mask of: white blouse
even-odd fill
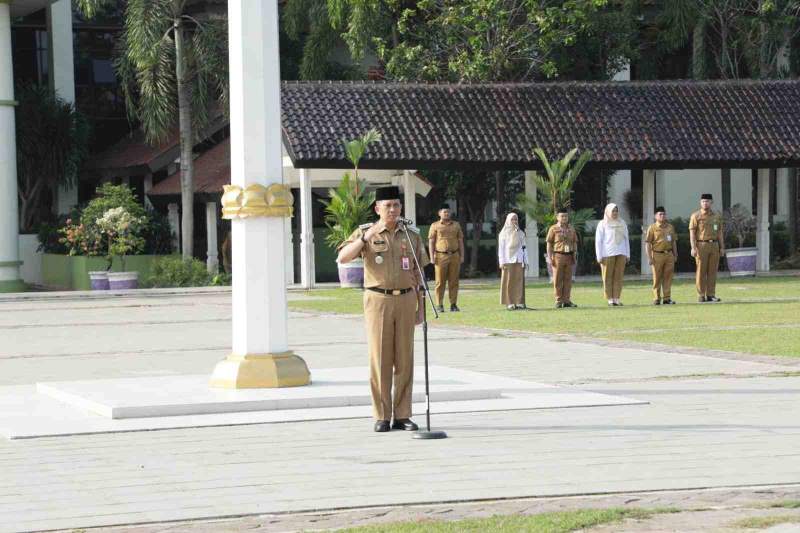
[[[604,258],[619,255],[623,255],[629,259],[630,257],[630,250],[629,237],[627,225],[624,225],[624,237],[619,244],[614,242],[614,230],[606,227],[605,221],[601,221],[597,225],[595,237],[595,245],[597,261],[601,261]]]
[[[524,232],[520,231],[521,239],[523,240],[523,244],[519,249],[514,257],[509,257],[507,248],[507,238],[501,234],[498,240],[498,259],[500,265],[512,263],[522,263],[525,265],[529,265],[525,241],[525,236]]]

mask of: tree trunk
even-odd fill
[[[175,23],[176,71],[179,118],[180,144],[181,209],[181,252],[184,259],[193,258],[193,224],[194,220],[193,207],[193,141],[191,99],[191,87],[186,78],[186,72],[184,44],[184,26],[181,18],[176,18]]]
[[[468,272],[471,277],[476,276],[478,272],[478,259],[482,229],[482,225],[484,220],[485,200],[481,205],[479,209],[475,209],[472,205],[468,203],[468,209],[472,225],[472,237],[469,266]]]
[[[693,31],[692,42],[692,75],[693,79],[698,80],[705,79],[707,75],[706,70],[706,51],[705,44],[706,28],[705,23],[702,19],[698,19]]]
[[[497,227],[500,228],[503,223],[503,218],[506,208],[504,200],[505,196],[504,194],[505,184],[505,173],[502,171],[495,171],[495,182],[496,204],[496,219]]]

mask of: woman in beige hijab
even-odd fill
[[[524,272],[528,264],[525,234],[519,227],[518,217],[516,213],[509,213],[498,238],[498,259],[501,270],[501,303],[507,306],[507,310],[525,309],[524,278]]]
[[[630,259],[630,248],[627,224],[619,216],[617,204],[611,203],[606,206],[603,220],[597,224],[595,239],[595,244],[597,261],[601,268],[605,297],[609,306],[622,306],[620,300],[625,266]]]

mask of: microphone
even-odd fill
[[[408,226],[410,226],[414,224],[413,220],[412,220],[408,218],[399,217],[398,220],[398,222]]]

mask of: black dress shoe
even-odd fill
[[[657,299],[655,300],[653,300],[653,305],[661,305],[661,300]],[[667,301],[667,300],[665,300],[664,302],[666,305]]]
[[[564,303],[564,307],[572,308],[576,308],[578,307],[577,305],[570,301]]]
[[[410,419],[406,418],[407,419],[395,419],[392,424],[391,429],[410,431],[414,431],[418,430],[418,425]]]
[[[714,296],[710,296],[706,298],[707,303],[708,302],[721,302],[721,299]]]
[[[379,420],[375,422],[374,429],[375,432],[386,432],[390,431],[390,424],[388,420]]]
[[[663,304],[666,305],[673,305],[677,303],[673,300],[668,298],[668,299],[663,300]]]
[[[702,296],[698,297],[698,303],[706,303],[704,302],[708,301],[706,297]]]
[[[555,305],[556,308],[564,308],[565,306],[566,305],[562,302],[557,302]]]
[[[460,310],[456,304],[451,304],[450,309],[451,312],[459,312]]]
[[[445,312],[444,307],[443,305],[437,305],[436,308],[437,312],[442,313],[444,313]]]

